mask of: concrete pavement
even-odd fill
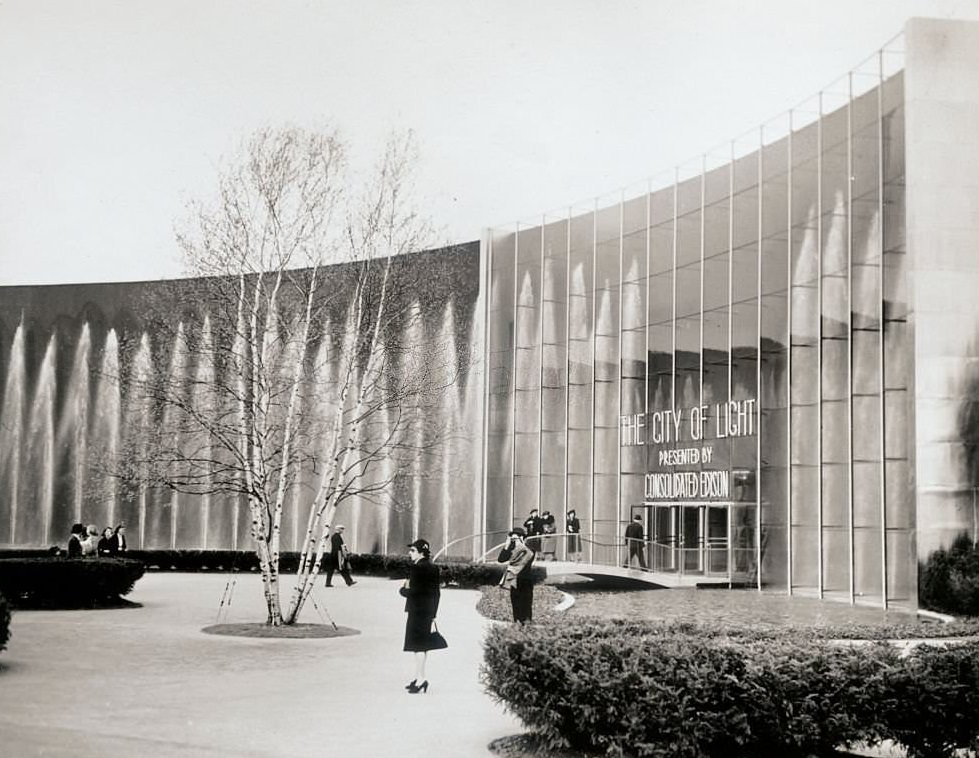
[[[85,758],[115,754],[191,758],[267,758],[342,755],[348,758],[395,755],[404,758],[487,756],[490,740],[523,731],[522,725],[484,692],[478,680],[482,638],[491,623],[476,613],[477,591],[443,590],[438,624],[451,647],[428,654],[429,693],[410,696],[402,687],[413,675],[411,654],[401,652],[405,618],[397,581],[360,576],[355,587],[317,588],[316,595],[338,625],[359,629],[359,635],[324,639],[275,640],[208,635],[200,630],[216,622],[220,600],[231,575],[148,573],[127,598],[142,607],[65,611],[14,611],[9,645],[0,657],[0,753],[11,758],[42,756]],[[253,622],[265,619],[259,576],[252,574],[238,576],[231,604],[221,622]],[[302,622],[322,621],[313,606],[306,606]]]

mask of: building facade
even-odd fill
[[[964,531],[976,534],[979,479],[979,56],[979,24],[914,18],[898,38],[818,96],[780,118],[640,188],[507,229],[489,230],[481,245],[409,255],[407,265],[430,269],[441,296],[424,298],[425,330],[449,334],[458,353],[475,356],[442,411],[457,422],[452,465],[431,462],[405,474],[403,511],[379,513],[367,503],[353,503],[342,516],[355,550],[385,550],[421,534],[451,554],[479,556],[534,508],[553,514],[559,534],[571,509],[581,522],[585,560],[622,563],[624,526],[638,514],[650,540],[645,554],[653,570],[719,577],[763,588],[881,607],[916,607],[917,563]],[[171,370],[166,345],[156,348],[137,306],[143,290],[182,286],[178,283],[0,288],[0,367],[3,378],[0,436],[0,544],[49,544],[87,513],[100,524],[125,515],[146,547],[245,547],[248,529],[232,515],[241,504],[208,504],[208,519],[197,505],[143,492],[143,501],[93,486],[85,457],[126,428],[127,396],[100,389],[97,366],[107,359],[130,371],[142,343],[159,371]]]
[[[902,36],[818,97],[758,132],[679,170],[655,187],[511,229],[492,231],[485,242],[488,272],[485,527],[500,531],[535,506],[562,517],[572,507],[584,525],[588,558],[622,562],[622,527],[638,513],[651,539],[649,561],[658,570],[722,576],[777,590],[886,607],[915,606],[917,562],[964,530],[975,531],[977,298],[979,275],[979,24],[915,19]]]

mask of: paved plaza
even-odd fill
[[[325,639],[274,640],[202,634],[201,628],[214,624],[230,574],[148,573],[127,597],[141,607],[66,611],[14,611],[9,645],[0,657],[0,754],[9,758],[40,756],[102,757],[107,755],[262,758],[330,755],[359,756],[488,756],[490,740],[523,731],[520,723],[485,693],[478,680],[482,638],[491,623],[475,612],[478,591],[445,590],[438,620],[451,648],[429,654],[429,693],[409,696],[402,686],[412,678],[412,656],[401,651],[405,618],[397,581],[360,576],[355,587],[316,588],[317,602],[327,601],[329,612],[338,625],[359,629],[359,635]],[[258,575],[238,576],[230,608],[221,622],[256,622],[266,617]],[[304,612],[303,622],[323,621],[311,604]]]

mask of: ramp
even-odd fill
[[[543,569],[548,577],[578,575],[590,578],[613,577],[628,579],[662,588],[691,588],[699,585],[726,586],[730,583],[727,576],[705,576],[701,574],[683,574],[671,572],[658,572],[653,570],[580,562],[556,561],[543,561],[538,559],[534,564],[535,568]]]

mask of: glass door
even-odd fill
[[[729,508],[725,506],[708,506],[706,519],[707,533],[706,546],[707,554],[705,564],[709,574],[728,574],[728,531],[729,527],[728,520]]]
[[[652,522],[651,569],[658,571],[673,571],[677,570],[676,553],[677,538],[676,529],[677,523],[675,506],[658,505],[652,507]]]
[[[681,523],[680,546],[682,555],[681,560],[684,573],[700,573],[704,572],[703,506],[695,505],[679,506],[681,513]]]

